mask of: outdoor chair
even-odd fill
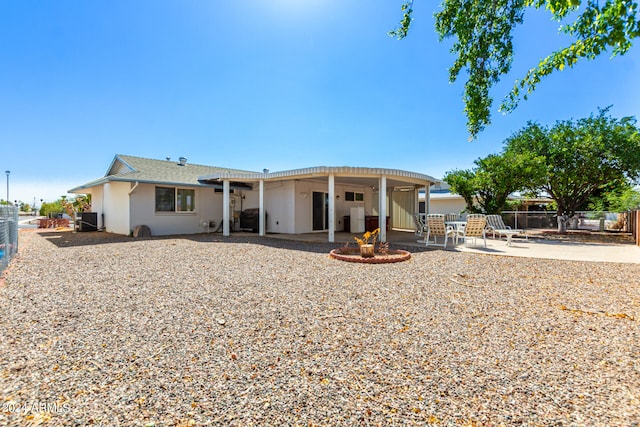
[[[443,242],[442,246],[446,248],[447,242],[450,235],[454,233],[453,228],[445,225],[445,216],[442,214],[427,214],[427,235],[425,241],[427,247],[430,243],[430,237],[433,237],[433,244],[437,246],[437,238],[438,236],[443,238]]]
[[[526,240],[528,240],[528,236],[526,234],[524,230],[518,229],[513,229],[509,226],[506,226],[501,215],[487,215],[487,232],[491,232],[494,239],[497,233],[498,237],[505,236],[507,239],[507,245],[511,246],[511,240],[514,235],[523,234]]]
[[[462,237],[465,224],[465,222],[461,220],[460,215],[456,213],[445,214],[445,224],[453,229],[453,234],[455,238],[455,243],[457,244],[460,237]]]
[[[468,246],[469,239],[473,239],[474,243],[476,242],[477,238],[482,238],[484,242],[484,247],[487,248],[486,239],[486,224],[487,226],[486,217],[484,214],[468,214],[467,217],[467,222],[464,228],[462,236],[464,240],[466,246]]]
[[[458,221],[460,220],[460,216],[456,213],[447,213],[449,214],[445,214],[445,222]]]
[[[427,227],[423,221],[422,218],[421,214],[417,213],[413,215],[413,216],[415,227],[415,235],[422,238],[427,230]]]

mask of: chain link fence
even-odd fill
[[[630,232],[629,217],[629,213],[585,211],[579,211],[572,217],[567,225],[567,229],[578,230],[605,231],[617,231]],[[528,229],[557,229],[558,222],[556,213],[549,211],[503,211],[502,216],[505,223],[513,228]]]
[[[18,250],[18,216],[19,208],[12,205],[0,205],[0,273],[2,273]]]

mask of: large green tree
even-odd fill
[[[609,0],[601,2],[591,0],[442,0],[440,11],[435,14],[435,25],[441,41],[450,38],[454,40],[451,52],[457,57],[449,70],[451,83],[457,79],[461,71],[465,70],[468,76],[463,97],[470,139],[475,138],[491,120],[490,110],[493,100],[489,90],[499,81],[501,76],[509,72],[514,55],[512,39],[515,28],[522,23],[525,10],[531,8],[548,10],[554,19],[561,21],[576,18],[561,27],[561,31],[572,37],[575,41],[567,47],[551,53],[517,81],[499,109],[506,112],[514,110],[521,98],[526,99],[543,77],[573,65],[581,59],[593,59],[606,51],[611,51],[612,56],[625,54],[632,46],[634,39],[640,37],[640,21],[637,16],[639,2],[630,0]],[[398,27],[389,34],[400,39],[406,37],[412,22],[413,0],[405,0],[402,5],[403,17]]]
[[[593,211],[604,211],[623,212],[640,208],[640,191],[633,185],[626,181],[619,181],[603,187],[600,192],[589,199],[587,209]]]
[[[471,170],[455,170],[446,173],[444,179],[450,186],[453,193],[459,194],[464,198],[469,212],[480,212],[488,214],[499,214],[506,206],[508,197],[511,193],[530,189],[540,182],[544,169],[544,158],[528,153],[519,153],[511,151],[498,154],[492,154],[484,158],[477,159],[474,163],[475,167]]]
[[[465,170],[453,170],[446,173],[443,179],[450,187],[450,191],[455,194],[462,196],[466,204],[466,211],[470,213],[476,213],[481,211],[475,204],[476,195],[478,188],[475,179],[475,174],[474,170],[467,169]]]
[[[559,217],[572,216],[578,208],[585,205],[588,200],[602,188],[621,182],[632,182],[640,178],[640,132],[636,125],[636,118],[626,117],[619,120],[608,115],[608,109],[603,109],[597,115],[575,121],[571,120],[559,121],[551,128],[530,122],[526,127],[505,141],[505,152],[544,157],[546,166],[540,188],[546,192],[555,200]],[[559,221],[559,229],[563,231],[564,222]]]

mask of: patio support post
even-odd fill
[[[335,177],[332,173],[328,177],[328,196],[329,200],[328,211],[328,242],[335,242]]]
[[[229,224],[230,218],[229,212],[230,202],[229,204],[230,196],[230,180],[223,180],[223,236],[230,237],[230,228]]]
[[[430,213],[430,183],[427,183],[425,186],[425,215]]]
[[[380,231],[379,238],[380,242],[387,242],[386,229],[386,202],[387,188],[386,176],[380,176],[379,189],[379,225]]]
[[[259,235],[264,237],[265,233],[265,218],[264,195],[264,180],[261,179],[259,182]]]

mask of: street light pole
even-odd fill
[[[6,194],[7,192],[6,198],[7,196],[6,200],[8,204],[10,203],[9,200],[9,179],[10,171],[8,170],[5,171],[7,179],[7,183]]]

